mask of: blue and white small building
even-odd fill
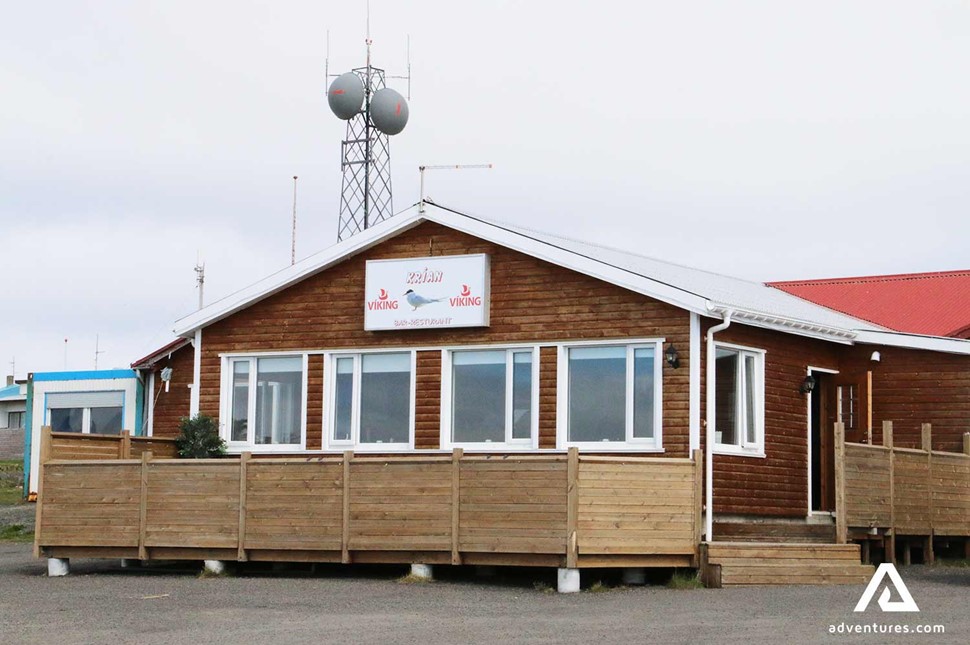
[[[36,492],[40,452],[41,427],[49,425],[54,432],[70,432],[82,434],[119,434],[126,429],[133,435],[143,435],[144,391],[143,385],[134,369],[33,373],[28,376],[26,409],[27,413],[24,458],[26,492]]]

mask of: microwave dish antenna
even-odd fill
[[[334,115],[347,122],[345,135],[341,147],[342,181],[337,238],[339,242],[393,216],[393,208],[389,137],[402,133],[408,121],[410,92],[410,43],[408,38],[407,76],[392,76],[372,64],[368,8],[366,44],[366,65],[341,74],[333,75],[329,74],[329,31],[327,36],[326,80],[330,83],[327,93],[328,104]],[[390,78],[407,79],[407,98],[385,84]]]

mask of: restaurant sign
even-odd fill
[[[480,327],[489,325],[489,291],[490,281],[488,255],[483,254],[366,261],[364,327],[367,331],[382,330],[469,327]]]

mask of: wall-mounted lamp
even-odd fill
[[[871,355],[871,361],[874,362],[880,362],[881,360],[881,355],[879,351],[873,351]]]
[[[171,367],[167,367],[162,369],[160,374],[161,378],[165,385],[165,391],[169,392],[170,381],[172,376],[173,371]]]
[[[814,389],[816,385],[817,381],[815,377],[811,375],[807,375],[802,382],[799,389],[802,394],[807,394],[811,393]]]
[[[664,356],[667,364],[674,368],[679,368],[679,356],[678,352],[675,347],[670,343],[665,351]]]

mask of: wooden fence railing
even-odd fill
[[[457,450],[450,454],[377,456],[348,454],[316,457],[252,459],[248,453],[236,458],[205,460],[156,459],[145,451],[139,459],[52,461],[43,462],[36,535],[36,550],[57,557],[102,557],[359,562],[406,562],[564,566],[684,566],[696,561],[700,528],[700,460],[611,456],[582,456],[574,449],[565,454],[525,455],[469,455]]]
[[[845,543],[852,533],[883,535],[889,539],[890,558],[896,557],[892,546],[896,536],[924,536],[928,561],[932,559],[932,537],[937,536],[970,536],[970,433],[964,435],[963,454],[932,450],[932,430],[930,424],[922,425],[922,449],[900,448],[893,445],[892,422],[883,423],[883,446],[844,442],[844,426],[836,423],[836,527],[839,542]]]
[[[41,447],[47,442],[50,447],[50,459],[62,460],[115,459],[139,458],[143,452],[151,452],[156,456],[162,458],[173,458],[178,456],[174,438],[133,436],[126,430],[117,435],[50,432],[50,427],[44,427],[42,430]]]

